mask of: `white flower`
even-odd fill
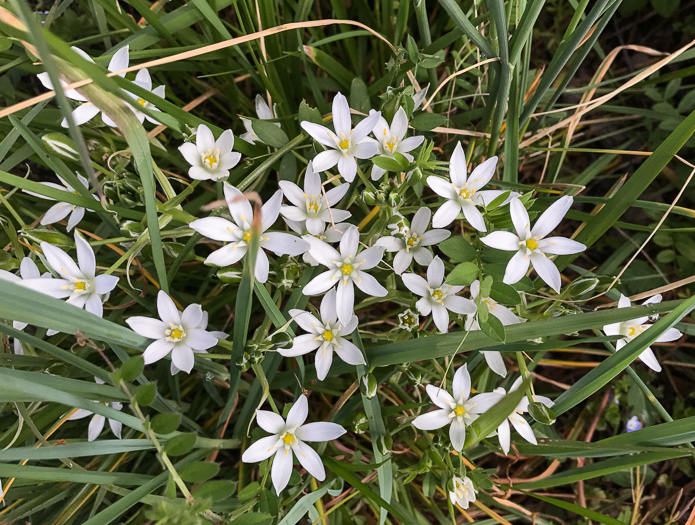
[[[67,225],[67,231],[71,231],[82,219],[85,213],[85,208],[62,202],[61,201],[49,208],[39,223],[42,225],[47,225],[55,223],[62,220],[70,214]],[[63,179],[59,176],[57,176],[62,185],[50,182],[40,182],[40,184],[62,191],[66,191],[73,194],[79,193]],[[78,180],[85,188],[89,188],[89,184],[86,178],[78,174],[76,174]],[[26,190],[22,191],[37,197],[48,200],[55,200],[55,199],[33,192]],[[98,201],[96,194],[91,196]]]
[[[451,235],[450,231],[442,229],[435,229],[427,231],[431,216],[431,209],[422,206],[416,213],[409,228],[403,224],[393,235],[380,238],[376,244],[385,248],[389,252],[398,252],[394,258],[394,269],[397,274],[402,274],[410,265],[413,259],[419,264],[425,266],[429,265],[433,259],[433,253],[426,247],[438,244],[446,239]]]
[[[413,311],[409,308],[403,312],[398,315],[398,328],[412,332],[416,330],[419,326],[419,318],[418,313]]]
[[[517,316],[507,307],[498,303],[493,299],[489,297],[483,297],[479,300],[486,304],[490,314],[494,316],[505,326],[521,323],[522,319]],[[482,353],[489,367],[498,375],[505,377],[507,372],[501,353],[496,351],[483,351]],[[477,317],[477,312],[468,316],[464,325],[465,330],[479,330],[480,328]],[[475,280],[470,286],[471,300],[475,302],[480,292],[480,284],[479,280]]]
[[[315,235],[308,233],[304,221],[300,222],[284,219],[289,228],[301,235],[303,239],[315,238],[326,243],[335,243],[340,241],[345,231],[350,227],[350,223],[338,223],[334,225],[330,224],[326,225],[324,230]],[[312,257],[308,249],[302,256],[303,261],[312,266],[318,266],[319,262]]]
[[[220,340],[224,340],[228,337],[227,333],[220,331],[208,331],[206,330],[208,323],[208,312],[203,311],[201,320],[199,324],[196,328],[202,330],[206,331],[217,339]],[[176,374],[181,371],[176,365],[172,359],[170,367],[170,372],[172,376]],[[193,353],[206,353],[206,350],[199,350],[193,349]]]
[[[292,182],[284,180],[278,183],[284,195],[294,206],[282,205],[281,213],[285,219],[297,222],[304,222],[307,232],[313,235],[318,235],[326,230],[326,224],[338,222],[348,219],[352,214],[347,211],[333,208],[345,195],[349,188],[349,184],[342,184],[329,190],[323,195],[320,175],[313,170],[311,161],[307,167],[303,191],[299,186]]]
[[[531,427],[522,414],[528,412],[529,402],[528,397],[523,397],[513,412],[498,427],[497,432],[499,439],[500,445],[506,456],[510,449],[510,422],[519,435],[530,443],[536,445],[537,441],[535,436]],[[482,403],[491,408],[508,394],[504,388],[500,387],[489,393],[480,394],[475,398],[480,400]],[[549,407],[553,407],[553,401],[544,396],[533,395],[534,401],[539,402]],[[518,377],[512,386],[509,393],[516,391],[522,383],[522,377]]]
[[[270,108],[261,95],[257,95],[255,99],[255,106],[258,119],[267,120],[275,118],[272,110]],[[257,141],[262,142],[256,134],[252,127],[253,122],[251,119],[240,117],[245,128],[246,132],[239,136],[241,139],[253,144]],[[274,126],[281,127],[280,123],[276,122]]]
[[[359,243],[359,232],[356,226],[350,226],[344,234],[340,242],[340,253],[324,242],[314,238],[307,238],[311,247],[310,252],[313,258],[329,269],[311,280],[303,289],[303,294],[310,296],[320,294],[335,286],[337,290],[336,299],[336,307],[338,318],[342,324],[347,325],[353,317],[354,301],[354,285],[367,294],[374,297],[383,297],[389,292],[372,276],[364,271],[373,268],[381,261],[383,254],[383,247],[374,246],[358,253]]]
[[[72,89],[65,92],[67,98],[80,102],[84,102],[73,111],[72,115],[75,125],[80,125],[85,123],[101,112],[102,119],[108,126],[115,126],[113,120],[100,110],[78,91]],[[126,45],[115,52],[108,65],[108,72],[114,72],[128,68],[129,60],[129,46]],[[49,73],[46,72],[36,75],[43,86],[50,90],[54,89],[48,74]],[[76,47],[70,48],[87,61],[94,63],[94,60],[82,50]],[[67,120],[63,119],[61,123],[61,127],[68,127]],[[61,87],[65,87],[69,84],[61,79],[60,82]],[[126,73],[122,73],[118,75],[124,77]]]
[[[237,165],[241,157],[240,153],[232,151],[234,143],[234,137],[231,130],[224,131],[216,141],[211,131],[206,125],[202,124],[197,127],[195,144],[189,141],[180,146],[179,150],[191,167],[188,172],[190,178],[198,180],[211,180],[216,181],[228,177],[230,169]]]
[[[230,243],[208,255],[205,263],[220,266],[229,266],[239,261],[247,252],[254,215],[251,205],[240,190],[224,182],[224,194],[232,217],[232,221],[219,217],[209,217],[196,220],[190,223],[190,227],[204,236],[219,241],[224,241]],[[309,244],[304,240],[294,235],[282,232],[266,232],[276,221],[281,208],[282,191],[278,190],[261,208],[262,225],[260,242],[255,264],[255,279],[264,284],[268,279],[269,263],[265,250],[269,250],[277,255],[285,254],[295,256],[302,254],[309,248]]]
[[[469,315],[477,311],[474,303],[468,299],[455,295],[462,290],[464,286],[452,286],[444,283],[444,264],[437,255],[427,269],[427,280],[416,274],[408,273],[402,275],[403,282],[408,289],[422,298],[417,301],[416,306],[421,315],[428,316],[431,312],[435,324],[441,333],[448,332],[449,318],[449,311],[459,314]]]
[[[101,434],[106,420],[105,416],[93,412],[85,409],[78,409],[66,420],[76,420],[81,419],[93,414],[93,416],[88,427],[88,441],[93,441]],[[122,423],[119,421],[108,419],[109,425],[114,435],[120,439],[121,437]],[[119,402],[104,402],[103,404],[117,410],[122,410],[122,404]],[[98,384],[104,384],[104,381],[97,377],[93,377]]]
[[[242,456],[242,461],[246,463],[253,463],[260,462],[274,455],[271,473],[273,484],[278,494],[287,486],[292,472],[293,460],[293,454],[297,456],[298,461],[310,474],[320,481],[325,480],[325,471],[319,455],[304,442],[322,442],[334,440],[346,433],[345,429],[339,424],[327,422],[319,422],[304,424],[308,414],[308,405],[307,398],[301,394],[288,413],[286,421],[280,416],[270,411],[260,410],[256,411],[257,422],[261,428],[272,435],[258,440],[245,450]]]
[[[41,242],[41,248],[51,269],[61,277],[57,278],[34,278],[23,280],[23,284],[35,290],[59,299],[67,298],[66,302],[80,308],[84,307],[89,312],[100,317],[103,317],[103,302],[107,299],[108,295],[115,287],[119,279],[111,274],[95,275],[96,269],[96,261],[94,253],[90,245],[79,233],[75,232],[75,240],[78,265],[61,249],[45,242]]]
[[[634,319],[617,323],[610,324],[603,327],[605,334],[609,336],[622,336],[622,338],[616,342],[616,350],[619,350],[642,333],[652,326],[649,322],[649,317],[645,316]],[[638,357],[651,369],[659,373],[662,369],[650,347],[647,347]],[[678,340],[683,334],[675,328],[670,328],[663,333],[659,337],[655,342],[670,342]],[[626,308],[631,306],[631,300],[621,294],[617,308]],[[658,294],[644,301],[643,305],[656,304],[661,302],[662,296]]]
[[[313,161],[313,167],[316,172],[322,172],[332,168],[337,164],[339,172],[347,182],[353,182],[357,172],[357,163],[355,159],[368,159],[374,156],[378,150],[378,143],[373,139],[368,137],[380,116],[379,112],[371,114],[353,128],[352,126],[350,110],[347,100],[341,93],[337,93],[333,101],[332,116],[335,133],[324,126],[306,121],[301,122],[302,128],[318,142],[331,148],[318,154]]]
[[[320,320],[310,313],[297,309],[290,310],[290,314],[295,322],[309,334],[295,337],[292,347],[287,349],[278,349],[278,353],[286,357],[296,357],[316,350],[316,367],[318,380],[324,380],[327,375],[331,365],[334,351],[346,363],[354,365],[366,364],[361,352],[353,343],[343,338],[356,330],[358,323],[358,318],[354,314],[346,326],[339,322],[336,309],[336,291],[332,289],[323,297],[320,308]]]
[[[177,369],[189,373],[193,369],[195,352],[204,352],[217,344],[218,336],[204,329],[203,320],[203,311],[199,304],[191,304],[181,313],[171,298],[164,292],[160,290],[157,297],[157,309],[160,319],[140,316],[131,317],[125,320],[132,330],[144,337],[155,340],[146,349],[143,354],[144,364],[150,364],[160,360],[170,353],[172,361]]]
[[[428,176],[427,181],[428,186],[436,193],[447,200],[436,212],[433,219],[433,226],[437,228],[445,227],[452,223],[461,211],[471,227],[479,231],[486,232],[485,220],[477,207],[487,205],[504,192],[500,190],[486,190],[480,191],[493,177],[498,158],[493,156],[475,168],[468,178],[465,154],[459,141],[450,160],[450,181],[434,176]]]
[[[465,427],[469,425],[482,413],[489,409],[497,399],[491,400],[480,399],[480,395],[470,398],[471,378],[466,365],[462,365],[454,375],[452,385],[453,396],[443,389],[430,384],[426,386],[426,391],[431,400],[439,409],[421,415],[415,418],[412,423],[416,428],[427,431],[434,430],[450,425],[449,433],[453,448],[460,452],[464,446],[466,432]]]
[[[554,237],[544,238],[557,227],[573,203],[573,198],[569,196],[563,196],[549,207],[537,220],[532,229],[528,214],[524,206],[518,198],[511,199],[510,211],[516,234],[510,232],[498,231],[492,233],[480,239],[484,244],[490,247],[502,250],[517,252],[508,263],[503,281],[507,284],[514,284],[523,278],[531,263],[540,278],[558,293],[561,286],[561,276],[555,264],[548,258],[547,254],[561,255],[578,253],[585,250],[586,246],[576,241],[561,237]]]
[[[418,147],[424,140],[424,136],[415,136],[403,139],[408,130],[408,121],[406,113],[402,106],[396,113],[393,119],[390,127],[384,118],[380,116],[372,131],[378,143],[378,151],[379,155],[393,158],[395,153],[399,153],[403,155],[412,163],[413,157],[408,152]],[[372,180],[379,180],[387,171],[374,164],[371,173]],[[377,113],[373,110],[370,110],[370,115]]]
[[[157,112],[160,112],[153,104],[134,94],[127,92],[128,95],[135,100],[136,104],[132,110],[141,124],[146,120],[156,125],[160,125],[160,122],[139,110],[138,106],[142,108]],[[150,73],[147,69],[141,69],[137,74],[134,83],[138,86],[155,95],[163,99],[165,95],[165,86],[161,85],[153,89]],[[102,117],[107,124],[115,127],[115,123],[109,123],[106,118]]]
[[[465,510],[469,508],[469,504],[476,501],[476,490],[471,480],[467,477],[461,478],[455,475],[452,480],[454,490],[449,492],[449,496],[451,503],[457,505]]]
[[[20,263],[19,276],[11,273],[5,270],[0,270],[0,279],[9,281],[23,286],[25,280],[33,279],[46,278],[50,279],[51,275],[47,272],[41,275],[36,263],[28,257],[24,257]],[[24,354],[20,339],[14,338],[13,345],[14,353],[20,355]],[[24,330],[29,324],[25,322],[13,321],[13,328],[20,330]],[[57,331],[48,329],[47,335],[54,335]]]

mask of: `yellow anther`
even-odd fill
[[[287,445],[291,445],[295,442],[295,438],[293,434],[287,433],[282,437],[282,438],[285,444]]]
[[[183,335],[183,331],[181,329],[177,328],[173,329],[170,336],[172,339],[176,339],[180,340],[181,339]]]
[[[80,290],[82,291],[86,290],[86,283],[82,281],[79,281],[74,284],[75,291],[76,290]]]
[[[346,263],[342,265],[341,270],[342,274],[347,275],[351,274],[353,272],[353,268],[351,264],[348,264]]]
[[[454,410],[454,412],[456,416],[461,417],[465,414],[465,410],[462,405],[457,405]]]
[[[526,240],[526,242],[525,243],[527,248],[532,251],[538,248],[538,242],[534,239],[533,238]]]
[[[409,245],[407,246],[413,247],[417,243],[417,239],[415,237],[411,237],[405,242]]]
[[[434,299],[437,301],[441,301],[443,298],[443,292],[440,290],[435,290],[432,294],[433,299]]]
[[[327,330],[323,332],[322,337],[324,341],[330,341],[334,339],[334,336],[332,332]]]
[[[208,168],[213,168],[213,165],[216,165],[218,161],[217,157],[210,155],[208,155],[204,157],[204,163],[205,163],[210,167]]]
[[[475,194],[476,190],[474,189],[470,189],[464,188],[466,189],[462,189],[459,191],[459,195],[464,199],[468,199],[472,197]]]
[[[140,98],[138,98],[137,101],[142,107],[144,107],[146,103],[146,101],[144,99]]]
[[[243,240],[247,242],[250,242],[251,236],[251,231],[249,230],[250,231],[246,231],[243,236]]]
[[[346,150],[349,148],[350,144],[350,139],[344,139],[339,142],[339,147],[344,150]]]
[[[311,211],[317,212],[319,210],[319,206],[317,202],[313,201],[309,203],[308,208]]]

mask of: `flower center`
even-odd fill
[[[92,283],[88,281],[73,280],[73,284],[65,288],[71,288],[76,294],[80,295],[90,293],[92,292]]]
[[[328,330],[325,330],[322,335],[323,340],[326,341],[332,341],[334,338],[334,336],[332,332]]]
[[[251,236],[251,231],[249,230],[250,231],[246,231],[243,236],[243,240],[247,242],[250,242]]]
[[[476,190],[473,188],[470,189],[465,186],[464,187],[460,189],[459,194],[461,198],[465,199],[469,199],[475,194]]]
[[[341,273],[344,275],[350,275],[353,271],[353,267],[352,265],[348,263],[344,263],[341,267]]]
[[[310,197],[307,196],[306,208],[308,213],[313,215],[317,215],[321,209],[321,203],[318,196],[313,195]]]
[[[433,290],[431,296],[434,301],[439,303],[443,303],[443,299],[446,297],[446,293],[440,289]]]
[[[457,417],[461,417],[464,416],[465,412],[466,412],[463,406],[459,405],[457,405],[454,410],[454,412]]]
[[[538,241],[532,238],[525,241],[525,244],[528,249],[532,251],[537,249],[538,247]]]
[[[630,337],[634,337],[641,334],[642,333],[648,328],[648,325],[637,325],[635,326],[630,326],[628,329],[628,334],[626,334]]]
[[[170,323],[170,328],[165,331],[165,340],[169,342],[175,342],[175,343],[180,341],[186,337],[186,333],[182,325],[175,325],[174,323]]]
[[[145,107],[146,103],[147,102],[143,99],[142,98],[138,98],[137,101],[142,107]]]
[[[285,433],[282,437],[282,439],[285,445],[291,445],[295,443],[296,439],[293,434],[289,433]]]
[[[86,283],[82,281],[78,281],[74,286],[75,290],[79,290],[84,291],[86,290]]]
[[[383,144],[385,150],[388,149],[392,154],[397,148],[398,142],[398,138],[394,135],[390,136],[390,141],[386,139],[384,139]]]
[[[219,158],[220,152],[219,148],[217,148],[213,151],[208,149],[202,157],[202,161],[207,169],[214,169],[218,166],[219,162]]]

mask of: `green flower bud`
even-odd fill
[[[58,133],[49,133],[44,135],[43,135],[41,139],[46,149],[51,153],[66,160],[79,161],[79,154],[72,139],[65,135]]]

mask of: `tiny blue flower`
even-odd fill
[[[628,433],[642,429],[642,424],[640,420],[639,420],[637,416],[633,416],[627,423],[626,426],[626,430]]]

